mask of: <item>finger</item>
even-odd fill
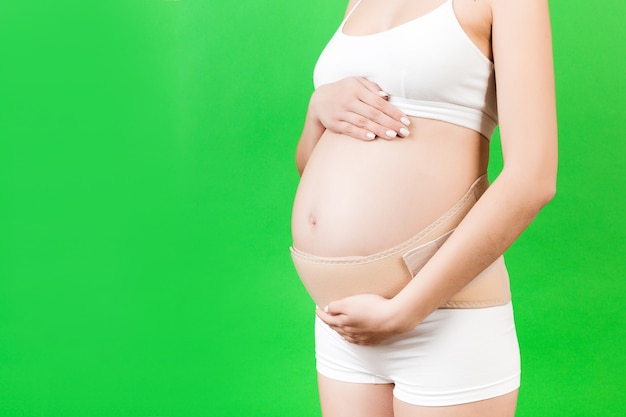
[[[348,342],[352,344],[357,344],[358,346],[359,342],[358,340],[348,336],[343,338]]]
[[[408,136],[410,133],[407,127],[410,125],[410,120],[398,109],[393,105],[379,98],[366,97],[352,103],[350,110],[363,118],[385,128],[382,133],[386,135],[388,130],[392,130],[402,137]]]
[[[334,315],[324,310],[318,308],[316,311],[316,315],[324,322],[332,328],[337,329],[342,327],[341,315]]]
[[[372,108],[362,103],[362,106],[357,106],[357,112],[348,113],[344,116],[346,124],[353,126],[355,130],[359,130],[373,133],[375,136],[386,139],[393,139],[397,137],[407,137],[411,132],[402,124],[392,119],[379,111]]]
[[[340,299],[340,300],[333,301],[328,304],[324,309],[324,311],[328,313],[329,315],[334,316],[345,315],[346,312],[344,299]]]
[[[377,135],[373,132],[365,128],[357,127],[357,126],[346,121],[342,121],[334,124],[331,130],[345,134],[346,134],[356,139],[367,141],[370,141],[375,139]]]
[[[359,99],[380,110],[384,111],[390,116],[398,120],[407,115],[405,114],[392,104],[388,102],[390,96],[389,93],[382,89],[376,84],[364,78],[359,78],[358,82],[366,88],[356,90],[356,93]]]
[[[359,95],[359,100],[363,103],[389,117],[395,121],[397,126],[398,125],[410,126],[410,121],[405,113],[401,111],[394,105],[390,103],[385,99],[376,94],[371,94],[370,92]]]
[[[382,98],[385,100],[389,98],[389,94],[382,89],[379,85],[363,77],[355,77],[357,81],[372,93],[373,93],[377,96]]]
[[[370,340],[363,336],[355,335],[347,335],[343,338],[347,341],[352,344],[364,346],[373,344]]]
[[[338,324],[336,319],[332,316],[329,315],[322,312],[320,315],[318,312],[318,317],[331,329],[334,331],[344,339],[353,338],[353,335],[350,333],[345,331],[345,329],[342,325]]]

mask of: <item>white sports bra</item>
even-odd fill
[[[451,0],[422,16],[379,33],[368,35],[346,35],[343,31],[344,24],[362,0],[360,0],[344,20],[318,59],[314,72],[314,82],[315,88],[351,76],[362,76],[378,84],[390,97],[389,101],[408,115],[439,120],[466,127],[476,131],[490,139],[497,124],[497,110],[493,64],[478,48],[463,30],[455,14]]]

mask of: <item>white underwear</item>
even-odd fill
[[[317,370],[322,375],[336,380],[353,383],[394,384],[394,396],[400,400],[411,404],[423,406],[444,406],[462,404],[495,397],[514,391],[520,384],[520,357],[513,316],[512,303],[501,306],[471,309],[437,309],[412,331],[398,336],[380,345],[372,346],[361,346],[349,343],[317,317],[315,331]]]

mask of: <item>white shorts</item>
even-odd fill
[[[461,404],[491,398],[511,392],[518,388],[520,383],[520,356],[514,321],[512,303],[501,306],[472,309],[439,309],[434,312],[412,331],[398,336],[377,346],[359,346],[347,342],[317,317],[315,331],[317,370],[322,375],[336,380],[353,383],[394,384],[394,396],[400,400],[411,404],[423,406],[444,406]]]

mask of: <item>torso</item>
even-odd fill
[[[447,0],[425,0],[417,2],[412,2],[404,0],[362,0],[358,7],[354,11],[343,27],[343,33],[354,36],[362,36],[380,33],[426,15],[442,5]],[[491,13],[490,4],[485,0],[453,0],[453,5],[456,16],[468,36],[484,55],[491,59]],[[349,11],[357,4],[358,0],[350,0]]]
[[[428,225],[457,201],[478,176],[487,171],[489,142],[476,131],[446,122],[421,118],[411,118],[410,136],[389,141],[380,139],[369,142],[326,131],[320,139],[308,162],[297,191],[292,218],[293,245],[303,252],[323,256],[367,255],[386,249],[406,240]],[[353,35],[365,35],[379,32],[408,21],[407,16],[420,16],[441,4],[441,1],[425,2],[363,0],[344,26],[344,32]],[[468,36],[489,58],[489,40],[490,22],[483,5],[472,0],[454,0],[455,13]],[[372,26],[371,21],[379,22],[378,26]]]

